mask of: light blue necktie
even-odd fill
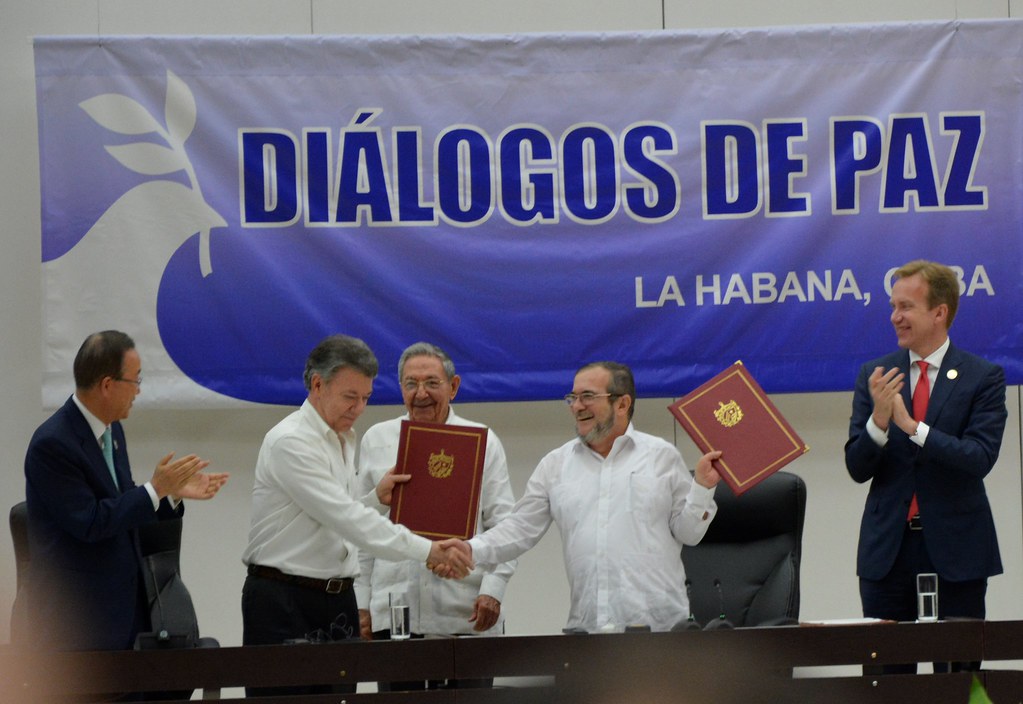
[[[111,428],[107,426],[102,436],[102,451],[115,486],[119,489],[119,484],[114,466]]]

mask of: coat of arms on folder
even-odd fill
[[[392,499],[390,517],[393,522],[403,524],[415,533],[434,540],[454,537],[468,540],[475,534],[488,430],[484,427],[448,425],[402,420],[397,459],[397,473],[413,475],[410,481],[397,487]]]
[[[669,409],[703,454],[720,449],[723,454],[713,465],[736,495],[740,495],[809,450],[807,446],[770,400],[742,362],[738,361],[671,405]]]

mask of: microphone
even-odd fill
[[[704,630],[731,629],[735,627],[727,619],[723,591],[720,579],[715,578],[714,585],[717,591],[719,600],[719,617],[711,621],[705,626]]]
[[[687,578],[685,583],[688,605],[688,618],[675,624],[670,630],[676,632],[690,630],[703,630],[701,625],[695,618],[692,609],[692,584],[691,580]]]
[[[156,603],[159,615],[160,624],[160,628],[156,635],[157,641],[163,643],[170,641],[170,635],[165,626],[166,622],[164,616],[161,595],[161,591],[158,584],[156,590]],[[154,575],[154,583],[156,581]],[[154,626],[157,624],[151,624]]]

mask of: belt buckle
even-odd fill
[[[909,529],[915,531],[922,530],[922,524],[919,514],[909,519],[908,524]]]
[[[335,577],[326,580],[325,592],[329,594],[338,594],[342,592],[344,588],[344,579]]]

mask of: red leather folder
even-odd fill
[[[397,473],[413,475],[407,483],[399,485],[392,499],[390,517],[393,522],[403,524],[412,531],[430,539],[460,538],[469,539],[475,534],[488,430],[484,427],[446,425],[404,420],[401,425],[397,462]]]
[[[713,463],[715,467],[736,495],[740,495],[793,460],[807,452],[809,448],[766,395],[740,360],[667,407],[703,453],[719,450],[724,454]]]

